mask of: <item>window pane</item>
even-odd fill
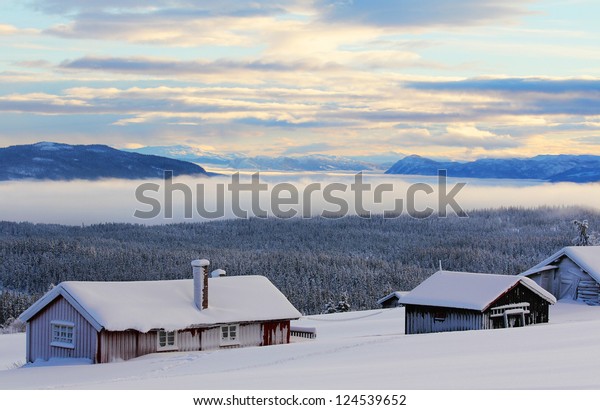
[[[74,326],[52,324],[51,334],[52,334],[52,342],[69,343],[73,343]]]

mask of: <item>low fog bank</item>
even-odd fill
[[[359,177],[353,174],[301,173],[265,173],[255,179],[253,186],[251,174],[242,174],[237,182],[230,176],[197,179],[192,177],[177,178],[172,181],[156,180],[115,180],[59,182],[53,181],[13,181],[0,183],[0,220],[76,225],[109,222],[124,222],[146,224],[159,224],[233,218],[262,215],[272,216],[279,215],[300,217],[366,214],[398,213],[432,217],[454,214],[459,210],[469,211],[475,209],[517,206],[522,207],[555,206],[581,206],[600,209],[600,184],[548,183],[531,180],[503,180],[449,179],[446,187],[440,185],[438,177],[395,176],[367,174]],[[217,216],[206,218],[205,213],[211,213]],[[456,184],[465,184],[462,188]]]

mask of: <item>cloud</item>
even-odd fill
[[[416,129],[398,127],[394,134],[393,140],[398,144],[404,147],[457,147],[471,149],[481,149],[485,151],[521,147],[523,142],[507,134],[499,134],[495,132],[478,128],[475,124],[469,123],[455,123],[444,127],[435,126],[428,128],[414,128]]]
[[[32,29],[20,29],[12,25],[4,24],[0,24],[0,36],[9,36],[25,34],[26,35],[31,35],[38,34],[40,30]]]
[[[216,2],[189,0],[154,0],[151,2],[144,0],[114,0],[92,1],[70,0],[34,0],[29,3],[36,9],[49,13],[56,13],[60,14],[94,12],[110,10],[129,11],[135,11],[141,13],[147,13],[161,9],[176,10],[185,10],[190,11],[197,10],[201,10],[206,13],[221,14],[225,13],[242,14],[256,13],[261,10],[267,9],[268,10],[273,9],[273,2],[268,1],[244,0],[220,0]],[[277,5],[293,5],[297,2],[293,1],[278,0]]]
[[[10,35],[15,34],[18,30],[17,28],[11,25],[1,24],[0,25],[0,35]]]
[[[46,114],[69,113],[76,114],[74,113],[97,112],[83,100],[44,93],[31,93],[27,94],[14,94],[0,97],[0,112],[35,113]]]
[[[19,67],[28,68],[50,68],[54,66],[52,63],[46,60],[25,60],[21,61],[17,61],[12,64]]]
[[[542,146],[553,152],[587,150],[598,145],[593,140],[579,139],[595,134],[594,124],[599,123],[594,113],[598,111],[600,97],[594,92],[584,95],[578,92],[557,93],[441,90],[411,87],[411,81],[395,74],[340,71],[339,75],[320,76],[316,86],[307,86],[302,80],[307,73],[301,71],[285,71],[286,66],[251,65],[253,71],[237,63],[216,71],[221,83],[211,86],[202,81],[196,86],[74,87],[51,93],[16,93],[0,96],[0,113],[20,113],[30,119],[34,116],[64,116],[60,128],[66,133],[78,128],[79,123],[95,123],[110,138],[136,143],[163,139],[198,138],[214,140],[226,145],[232,140],[259,154],[270,147],[278,155],[326,152],[383,152],[408,147],[423,154],[437,148],[436,155],[465,156],[464,150],[482,155],[535,152]],[[179,66],[177,61],[159,60],[155,71],[174,69],[179,73],[164,77],[180,79],[185,72],[201,70],[202,61]],[[272,83],[252,86],[247,80],[247,75],[262,77],[262,68]],[[146,70],[146,60],[132,60],[129,71]],[[115,59],[115,69],[122,70],[128,59]],[[557,142],[568,140],[571,146]],[[80,74],[80,70],[63,68]],[[284,74],[290,81],[282,81]],[[87,65],[97,60],[86,60]],[[285,135],[287,142],[279,141]]]
[[[356,73],[342,70],[337,73],[304,61],[294,63],[255,61],[244,62],[227,60],[207,61],[185,61],[138,58],[114,58],[87,57],[64,62],[60,66],[63,71],[105,71],[137,75],[155,75],[179,79],[186,76],[213,76],[222,84],[199,87],[155,87],[107,88],[75,87],[53,95],[13,94],[0,98],[2,111],[43,113],[69,112],[69,106],[82,112],[118,114],[122,116],[115,124],[126,125],[155,122],[166,122],[174,124],[194,124],[204,121],[223,123],[241,121],[254,126],[311,128],[392,129],[405,125],[418,126],[488,123],[490,128],[505,128],[512,135],[521,135],[517,129],[532,130],[546,129],[565,123],[585,123],[585,117],[600,115],[600,96],[595,90],[595,82],[582,86],[579,81],[555,80],[563,84],[560,89],[572,91],[560,93],[545,82],[538,88],[527,85],[527,92],[517,92],[514,87],[504,90],[495,82],[493,90],[476,88],[466,91],[462,89],[446,89],[444,85],[458,82],[431,83],[426,90],[417,82],[399,81],[395,75]],[[322,70],[315,86],[304,84],[307,73]],[[271,80],[271,86],[262,83],[251,86],[252,79]],[[532,92],[536,89],[544,90],[550,88],[552,93]],[[519,84],[521,79],[512,79],[508,84]],[[471,84],[467,79],[458,83]],[[567,115],[573,118],[553,118]],[[476,136],[471,128],[471,137]]]
[[[516,140],[509,135],[498,135],[490,131],[485,130],[481,130],[471,124],[455,124],[447,127],[443,142],[440,142],[440,145],[455,146],[463,146],[473,148],[495,149],[502,148],[514,148],[523,144]]]
[[[577,143],[592,145],[596,145],[600,146],[600,136],[585,136],[587,137],[582,137],[576,138],[573,140]]]
[[[421,81],[405,82],[404,87],[425,92],[429,92],[433,95],[442,96],[449,101],[455,100],[455,107],[461,107],[460,101],[467,95],[478,96],[482,100],[470,109],[466,104],[459,110],[468,117],[470,112],[474,117],[531,116],[558,115],[591,116],[600,114],[600,79],[576,79],[568,78],[564,79],[532,78],[474,78],[456,81]]]
[[[81,2],[62,4],[65,8],[75,8],[80,12],[65,15],[70,21],[52,26],[45,30],[45,34],[66,38],[88,38],[130,42],[135,43],[166,44],[183,47],[215,45],[230,46],[255,47],[257,40],[263,37],[263,32],[269,32],[272,27],[283,28],[294,24],[290,21],[280,21],[276,18],[286,14],[285,1],[275,5],[271,3],[222,1],[216,2],[153,2],[152,6],[144,6],[146,2],[126,1],[113,8],[103,2]]]
[[[537,78],[477,78],[455,81],[445,81],[409,82],[408,87],[424,90],[452,91],[461,92],[486,92],[490,91],[499,92],[518,92],[522,93],[529,92],[554,94],[580,92],[588,93],[593,92],[600,92],[600,79],[557,79]]]
[[[263,72],[308,71],[322,71],[335,69],[333,65],[320,66],[309,61],[293,61],[289,62],[260,60],[240,61],[221,59],[213,61],[205,60],[188,61],[146,58],[142,57],[121,58],[113,57],[95,57],[91,56],[62,62],[59,67],[63,69],[76,70],[104,71],[111,72],[169,76],[213,74],[223,75],[228,72],[244,71]]]
[[[99,14],[78,16],[75,20],[69,23],[56,25],[45,30],[44,34],[70,39],[87,38],[136,43],[163,44],[184,47],[217,45],[238,46],[248,47],[252,45],[252,38],[236,32],[231,29],[231,24],[219,18],[210,20],[199,17],[195,18],[170,16],[162,17],[156,13],[150,14],[127,14],[97,13]],[[230,28],[219,30],[219,26]]]
[[[443,26],[447,27],[462,27],[466,25],[480,25],[495,22],[503,22],[510,21],[530,13],[523,7],[523,3],[527,3],[531,1],[501,0],[458,0],[452,1],[440,0],[321,0],[316,3],[323,11],[323,19],[328,22],[339,23],[349,23],[382,27],[420,29]]]

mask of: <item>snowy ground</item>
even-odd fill
[[[318,339],[296,341],[289,345],[204,352],[155,354],[120,363],[95,365],[30,367],[6,369],[24,360],[24,335],[0,335],[0,389],[197,389],[200,385],[204,389],[284,390],[304,389],[600,389],[598,373],[600,366],[600,308],[571,303],[559,303],[551,308],[551,323],[523,328],[404,336],[404,308],[346,313],[302,318],[298,324],[317,328]]]

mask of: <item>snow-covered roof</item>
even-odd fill
[[[398,291],[394,291],[378,300],[377,301],[376,303],[378,304],[382,304],[388,300],[395,297],[396,298],[399,300],[404,296],[410,292]]]
[[[114,331],[132,329],[144,332],[154,329],[176,330],[191,327],[202,327],[220,324],[274,320],[296,319],[302,316],[279,290],[264,276],[231,276],[229,277],[209,278],[208,296],[209,308],[199,311],[194,304],[193,280],[146,281],[126,282],[63,282],[50,291],[21,315],[21,320],[27,321],[61,294],[98,330],[104,329]]]
[[[600,246],[571,246],[563,248],[543,261],[519,275],[526,276],[539,272],[542,268],[555,262],[564,257],[568,257],[570,259],[599,283],[600,283]]]
[[[529,278],[519,276],[477,273],[442,271],[438,271],[419,285],[408,294],[402,298],[401,303],[405,305],[414,305],[435,306],[484,311],[497,299],[516,285],[520,283],[551,303],[556,303],[556,298]]]

